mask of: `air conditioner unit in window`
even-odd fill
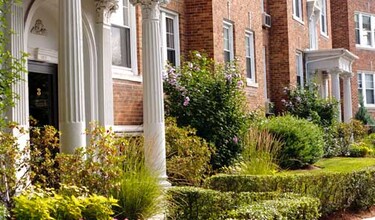
[[[271,26],[271,16],[268,14],[264,12],[263,14],[262,12],[262,24],[265,28],[266,27],[270,28]]]

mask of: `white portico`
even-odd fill
[[[343,104],[343,110],[344,122],[349,122],[353,116],[353,111],[351,89],[351,79],[353,75],[352,70],[352,64],[358,57],[346,49],[338,48],[340,49],[333,49],[309,51],[305,51],[306,59],[306,69],[307,75],[310,80],[316,80],[320,85],[320,90],[323,97],[333,96],[340,104],[338,108],[339,113],[338,120],[342,122],[341,103]],[[341,97],[340,78],[343,80],[343,100]]]

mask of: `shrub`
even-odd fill
[[[112,198],[106,198],[102,196],[94,195],[79,196],[59,194],[52,191],[46,191],[39,189],[32,189],[34,190],[24,192],[15,198],[15,207],[13,210],[17,219],[22,220],[48,220],[52,219],[61,220],[76,220],[80,219],[91,220],[112,220],[111,215],[113,215],[112,206],[116,206],[116,201]]]
[[[275,137],[265,130],[261,131],[256,128],[251,128],[245,136],[244,141],[244,148],[241,154],[240,160],[233,165],[225,169],[227,173],[233,173],[255,175],[263,175],[272,174],[276,172],[278,168],[277,163],[277,158],[282,146],[282,145]]]
[[[197,135],[214,144],[216,148],[216,152],[213,156],[211,162],[214,170],[230,164],[237,156],[241,150],[241,142],[240,137],[246,131],[248,118],[245,93],[243,87],[243,80],[240,72],[235,64],[231,64],[225,67],[215,63],[212,59],[193,51],[190,62],[184,62],[180,67],[176,69],[169,67],[164,78],[165,104],[166,114],[176,118],[178,126],[191,126],[197,130]]]
[[[173,204],[168,211],[168,219],[177,219],[181,220],[188,219],[206,220],[213,219],[286,219],[317,219],[319,216],[319,200],[311,198],[289,193],[284,194],[271,192],[267,193],[232,193],[230,192],[224,193],[212,190],[187,187],[179,187],[167,190]],[[265,218],[254,218],[262,216]],[[287,206],[289,202],[291,205]]]
[[[318,198],[322,205],[322,213],[325,215],[340,210],[348,208],[367,208],[375,204],[375,169],[366,169],[366,170],[344,173],[336,173],[332,172],[326,173],[318,173],[279,175],[266,176],[240,175],[217,175],[209,178],[205,184],[208,188],[225,192],[270,192],[274,191],[283,192],[293,192]]]
[[[94,123],[88,133],[86,134],[90,136],[90,142],[86,148],[77,148],[74,154],[62,154],[57,155],[57,160],[59,165],[60,177],[61,183],[67,185],[74,185],[81,188],[85,187],[92,193],[109,196],[111,191],[117,188],[121,178],[123,164],[126,163],[127,155],[123,154],[125,148],[129,147],[129,141],[124,138],[117,137],[113,131],[106,129],[95,124]]]
[[[292,115],[297,117],[306,119],[315,123],[323,127],[328,127],[332,125],[336,121],[338,113],[337,108],[339,103],[335,100],[322,98],[319,93],[317,84],[309,84],[305,89],[295,88],[285,88],[285,92],[287,96],[287,100],[282,100],[285,106],[287,111]]]
[[[339,154],[334,156],[348,156],[350,153],[350,146],[353,141],[358,141],[364,138],[367,132],[366,128],[360,121],[356,120],[351,120],[351,122],[349,123],[339,123],[336,129],[337,129],[336,132],[335,137],[337,140],[337,146],[338,150],[336,150]]]
[[[360,121],[365,125],[371,126],[375,126],[375,122],[374,120],[367,110],[367,109],[364,105],[364,101],[362,96],[361,93],[359,98],[360,102],[360,106],[356,114],[355,115],[355,119]],[[373,131],[373,127],[371,130]]]
[[[290,168],[292,169],[301,168],[309,164],[313,164],[314,163],[323,156],[323,147],[324,143],[323,138],[323,133],[320,127],[304,119],[299,119],[289,115],[276,117],[272,118],[262,125],[262,128],[266,129],[283,143],[282,149],[279,155],[279,163],[282,168]]]
[[[204,140],[196,135],[196,130],[190,127],[178,128],[174,118],[166,118],[166,145],[167,165],[168,179],[175,185],[192,185],[199,186],[203,181],[206,175],[211,171],[210,160],[213,147]]]
[[[373,155],[373,150],[369,145],[364,142],[359,142],[357,143],[353,143],[350,147],[349,151],[349,155],[352,157],[365,157]]]
[[[6,207],[2,204],[0,202],[0,220],[6,220],[7,218],[8,216],[9,218]]]

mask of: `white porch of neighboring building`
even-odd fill
[[[340,103],[338,107],[338,121],[342,122],[342,114],[341,109],[343,104],[343,122],[350,122],[353,116],[351,78],[353,77],[352,68],[353,62],[358,59],[358,57],[346,49],[338,48],[339,49],[313,50],[305,51],[305,61],[307,77],[310,81],[315,80],[320,86],[320,90],[322,97],[328,98],[330,96],[336,99]],[[341,91],[340,84],[340,77],[342,80],[343,90]],[[341,92],[343,93],[343,100],[341,97]]]

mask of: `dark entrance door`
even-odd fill
[[[29,92],[29,114],[39,122],[35,125],[39,127],[46,125],[51,125],[58,129],[58,104],[57,71],[57,64],[44,63],[33,61],[29,61],[28,64],[29,72],[28,76]]]

